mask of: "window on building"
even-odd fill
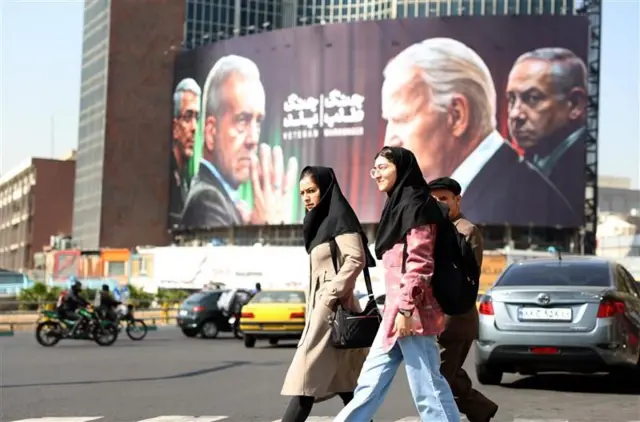
[[[122,276],[126,275],[126,262],[122,261],[109,261],[107,264],[107,276]]]

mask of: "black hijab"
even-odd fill
[[[397,179],[391,190],[387,192],[388,198],[383,209],[376,236],[375,251],[377,258],[381,259],[383,254],[404,238],[410,229],[428,224],[438,224],[445,218],[438,206],[436,200],[431,197],[430,190],[423,176],[413,153],[407,149],[400,147],[386,147],[382,149],[391,151],[391,160],[397,168]]]
[[[366,257],[366,263],[369,268],[375,266],[375,260],[369,251],[367,238],[361,225],[354,211],[341,191],[332,168],[320,166],[307,166],[302,171],[301,176],[311,173],[320,190],[320,202],[311,210],[306,213],[303,223],[303,231],[305,247],[308,253],[319,244],[325,243],[338,236],[347,233],[358,233],[362,236]]]

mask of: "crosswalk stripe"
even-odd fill
[[[309,422],[333,422],[335,418],[336,417],[325,417],[309,416],[306,421]],[[278,419],[273,421],[271,422],[279,422],[283,421],[280,419]]]
[[[225,421],[228,419],[236,420],[231,416],[193,416],[167,415],[136,421],[139,422],[212,422]],[[89,422],[94,421],[99,422],[98,420],[105,418],[104,416],[93,416],[91,417],[49,417],[33,418],[10,421],[7,422]],[[572,422],[572,419],[563,419],[515,418],[511,422]],[[334,422],[335,416],[312,416],[307,419],[307,422]],[[403,417],[392,422],[421,422],[419,417]],[[463,417],[460,422],[466,422],[469,420]],[[271,422],[281,422],[281,419],[276,419]],[[639,420],[627,422],[640,422]]]
[[[565,419],[543,419],[545,420],[537,419],[529,419],[517,418],[512,422],[569,422],[569,420]]]
[[[223,420],[228,418],[228,416],[160,416],[155,418],[145,419],[137,422],[214,422]]]
[[[93,417],[54,417],[34,418],[18,420],[12,422],[87,422],[92,421],[104,418],[101,416],[95,416]]]

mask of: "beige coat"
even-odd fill
[[[353,233],[347,233],[334,238],[337,245],[339,270],[337,275],[332,262],[329,242],[320,244],[310,251],[310,278],[306,296],[307,300],[307,316],[304,330],[297,349],[285,379],[281,394],[287,396],[312,396],[321,401],[341,392],[351,392],[355,389],[358,377],[368,349],[339,350],[333,347],[330,340],[330,326],[329,321],[333,314],[332,307],[339,301],[346,307],[355,311],[361,310],[354,296],[355,281],[365,265],[365,255],[361,235]]]

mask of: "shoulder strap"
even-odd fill
[[[336,273],[336,275],[339,271],[338,259],[337,244],[334,238],[332,238],[329,243],[332,261],[334,269]]]
[[[402,262],[401,267],[401,272],[402,274],[406,273],[406,262],[408,254],[407,253],[407,242],[406,235],[403,240]]]
[[[332,238],[329,243],[331,254],[332,261],[336,275],[339,271],[338,260],[338,249],[336,241]],[[364,266],[363,273],[369,300],[374,300],[375,298],[372,287],[370,274],[369,269],[366,265]],[[362,245],[366,248],[368,245]]]

